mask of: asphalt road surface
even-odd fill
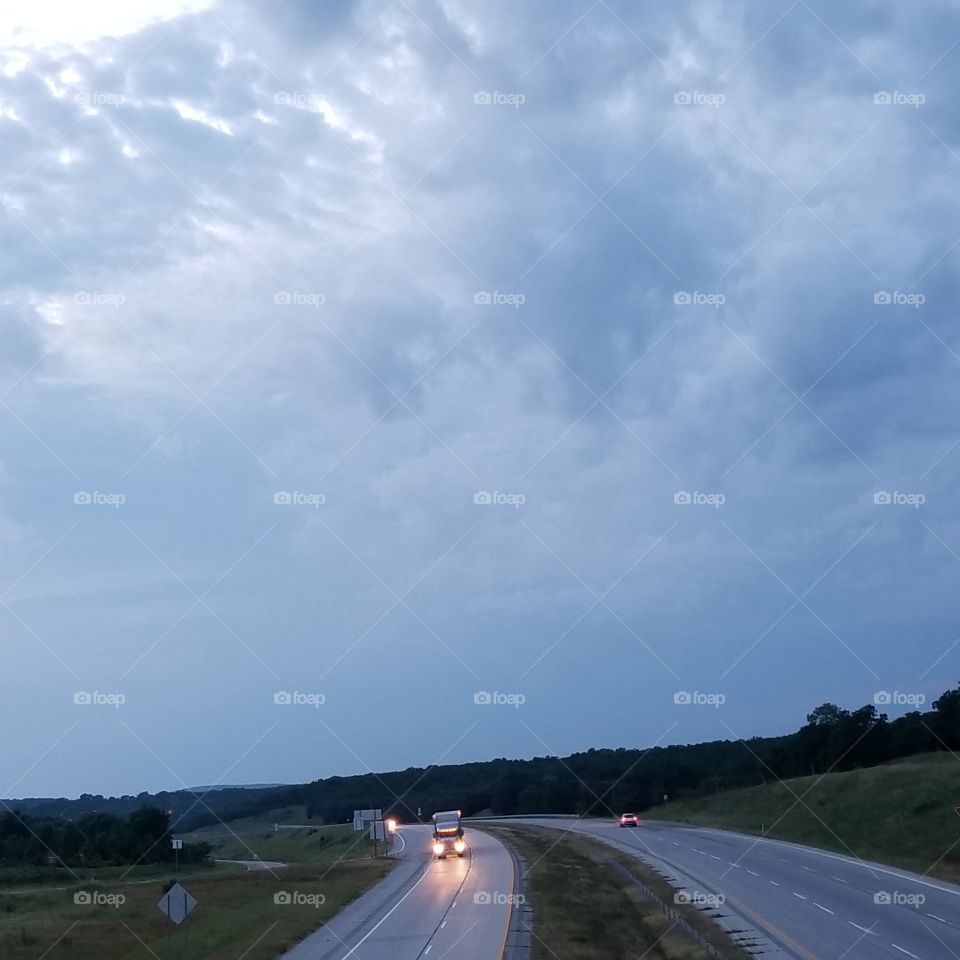
[[[750,924],[770,941],[773,948],[762,955],[810,960],[956,960],[960,955],[960,887],[908,872],[794,844],[764,840],[725,831],[641,821],[638,828],[620,828],[616,822],[524,818],[523,822],[556,829],[573,829],[663,864],[675,883],[705,896],[723,895],[717,912],[727,916],[727,924],[739,930]]]
[[[414,825],[401,828],[393,849],[399,861],[390,875],[321,928],[284,955],[284,960],[434,960],[445,957],[461,960],[501,960],[510,912],[510,900],[514,892],[514,869],[511,857],[499,841],[475,829],[466,828],[468,851],[464,857],[433,861],[430,851],[431,827]]]

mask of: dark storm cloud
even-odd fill
[[[272,690],[299,685],[327,693],[326,723],[349,734],[350,754],[316,721],[323,758],[302,759],[296,738],[271,743],[239,779],[307,778],[330,772],[428,762],[479,719],[462,758],[544,752],[519,724],[510,744],[473,709],[474,689],[527,690],[525,721],[559,752],[586,746],[728,736],[719,718],[674,711],[676,689],[723,689],[730,705],[722,718],[741,734],[789,729],[825,698],[857,706],[885,687],[928,689],[930,667],[950,645],[957,610],[949,588],[960,540],[950,481],[957,455],[956,209],[949,40],[960,28],[948,4],[919,16],[909,4],[680,4],[644,12],[613,1],[578,12],[562,6],[447,3],[225,5],[84,48],[38,49],[24,68],[0,77],[0,127],[12,158],[4,191],[5,376],[16,379],[2,493],[10,581],[30,569],[13,594],[22,667],[41,677],[43,722],[70,720],[76,684],[126,690],[138,731],[170,716],[163,691],[190,677],[177,719],[157,733],[158,750],[175,750],[186,729],[216,729],[177,761],[187,782],[210,782],[214,754],[240,755],[273,721]],[[95,784],[80,758],[68,784],[41,770],[33,793],[169,785],[169,775],[132,743],[125,774]],[[124,493],[123,509],[82,511],[72,502],[76,490]],[[247,705],[228,731],[222,725],[225,690]],[[404,742],[383,739],[382,710],[402,720]],[[874,501],[883,492],[925,496],[922,508]],[[440,684],[451,696],[426,700],[406,693]],[[370,706],[370,671],[389,680]],[[22,748],[27,768],[40,743]]]

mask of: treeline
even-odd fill
[[[172,862],[175,856],[171,843],[170,820],[166,811],[144,806],[125,818],[109,813],[88,813],[74,820],[57,817],[36,817],[13,810],[0,814],[0,865],[64,865],[74,867],[84,867]],[[212,850],[207,843],[185,843],[179,853],[180,863],[201,862]]]
[[[928,712],[913,711],[892,721],[872,704],[850,711],[828,703],[814,709],[798,731],[786,736],[659,747],[648,750],[594,749],[563,758],[547,757],[419,768],[377,775],[331,778],[245,798],[245,804],[230,811],[229,817],[247,815],[283,806],[305,804],[309,815],[330,823],[348,820],[356,806],[366,806],[369,798],[405,821],[415,820],[418,806],[425,818],[438,809],[462,808],[464,814],[569,813],[606,816],[625,810],[642,810],[671,799],[696,796],[805,775],[848,770],[933,751],[960,749],[960,685],[937,698]]]
[[[892,721],[873,704],[850,711],[828,703],[813,709],[800,729],[790,735],[640,749],[593,749],[562,758],[549,757],[415,768],[387,773],[328,778],[297,786],[165,793],[157,804],[173,811],[173,822],[179,831],[295,805],[305,805],[309,816],[328,823],[349,821],[355,808],[373,803],[407,822],[416,819],[418,806],[426,819],[434,810],[460,808],[465,814],[570,813],[606,816],[624,810],[642,810],[669,800],[695,796],[809,774],[848,770],[933,751],[960,750],[960,685],[938,697],[927,711],[912,711]],[[57,813],[75,820],[95,809],[102,813],[128,809],[133,798],[83,797],[76,801],[20,801],[28,813]]]

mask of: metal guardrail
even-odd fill
[[[657,892],[624,865],[614,860],[606,860],[606,864],[616,873],[621,875],[636,887],[687,935],[701,946],[713,960],[731,960],[730,956],[708,940],[704,934],[686,920],[676,907],[663,900]]]

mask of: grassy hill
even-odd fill
[[[960,818],[954,808],[960,805],[960,761],[950,753],[920,756],[862,770],[799,778],[694,799],[671,802],[646,812],[648,818],[711,826],[804,843],[933,875],[960,882]]]

